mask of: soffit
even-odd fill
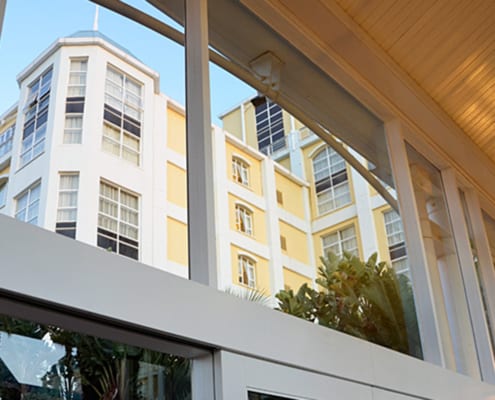
[[[409,75],[490,158],[495,160],[495,1],[491,0],[354,0],[336,0],[339,5],[399,67]],[[326,7],[332,7],[335,0],[321,0]]]

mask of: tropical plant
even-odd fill
[[[297,292],[290,290],[283,290],[276,295],[279,302],[279,310],[321,325],[338,330],[389,348],[405,353],[410,353],[410,349],[405,315],[399,281],[394,270],[383,262],[377,263],[377,254],[375,253],[365,262],[347,252],[341,258],[332,253],[326,256],[321,258],[322,265],[318,268],[318,277],[316,282],[319,286],[319,290],[312,289],[306,284],[302,285]]]
[[[254,288],[244,289],[232,287],[229,287],[224,291],[229,294],[239,298],[245,300],[262,305],[266,306],[270,306],[270,298],[265,292],[265,291]]]

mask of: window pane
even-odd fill
[[[0,315],[0,341],[2,345],[0,392],[5,399],[108,399],[131,399],[154,400],[163,397],[164,392],[177,399],[191,398],[190,361],[180,357],[88,335],[65,329],[55,325],[45,325]],[[147,380],[154,379],[155,385],[146,384]]]

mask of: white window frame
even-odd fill
[[[329,146],[325,146],[312,157],[312,162],[314,185],[318,215],[322,215],[335,210],[346,206],[352,203],[352,199],[349,178],[349,173],[344,159]],[[329,180],[329,187],[317,192],[317,182],[324,179]],[[333,183],[334,179],[343,174],[347,175],[341,182]],[[336,200],[340,198],[345,198],[344,203],[338,205]],[[323,167],[317,169],[317,163],[322,163]],[[336,168],[342,163],[345,168]],[[336,193],[339,189],[344,189],[342,193]],[[333,162],[336,157],[337,161]]]
[[[6,205],[7,195],[8,183],[8,179],[4,179],[0,177],[0,208],[2,208]]]
[[[238,232],[241,232],[250,236],[253,236],[254,229],[253,228],[253,211],[244,205],[242,204],[236,203],[235,206],[236,228]]]
[[[139,166],[141,162],[141,139],[143,131],[142,127],[143,107],[143,99],[144,85],[140,82],[113,66],[109,64],[107,67],[105,83],[105,106],[111,107],[121,114],[116,118],[121,120],[119,125],[109,120],[104,119],[104,123],[102,137],[102,146],[103,150],[135,165]],[[139,124],[139,126],[127,121],[131,126],[135,126],[139,131],[139,135],[130,131],[125,128],[125,117],[131,118]],[[119,138],[117,140],[106,133],[105,126],[119,132]],[[126,138],[132,140],[137,141],[137,149],[131,146],[126,145]],[[130,90],[130,83],[139,87],[139,93],[137,94]],[[120,76],[120,82],[116,82],[112,77],[112,73]],[[136,157],[136,161],[125,157],[126,152],[132,156]],[[118,146],[118,154],[112,150],[112,146]],[[130,115],[127,110],[134,111],[137,115]],[[112,88],[115,90],[108,90]]]
[[[389,253],[391,264],[397,274],[409,274],[409,265],[405,240],[403,227],[402,226],[402,220],[399,214],[395,210],[391,209],[383,212],[383,215]],[[401,244],[403,245],[397,248],[404,247],[407,254],[403,256],[392,258],[392,253],[390,249],[393,246]],[[387,220],[387,216],[391,216],[389,220]],[[396,227],[400,227],[399,231]]]
[[[19,166],[22,167],[44,152],[44,144],[46,139],[46,135],[49,113],[50,95],[51,85],[53,77],[53,68],[51,67],[36,78],[28,87],[29,92],[24,111],[24,122]],[[24,133],[26,129],[26,120],[32,121],[33,126],[33,130],[28,136],[24,137]],[[46,120],[38,126],[39,121],[41,116],[46,115]],[[49,79],[47,82],[43,80],[49,75]]]
[[[36,225],[38,224],[39,212],[39,206],[41,194],[41,181],[37,181],[29,187],[20,193],[15,197],[16,208],[15,213],[15,218],[21,221]],[[19,204],[21,200],[26,195],[26,206],[19,210]],[[36,211],[36,215],[33,219],[31,215],[34,208]],[[37,191],[37,197],[33,197],[33,192]],[[24,217],[19,219],[20,213],[24,213]]]
[[[0,158],[1,158],[12,150],[13,141],[13,137],[15,130],[15,124],[14,124],[10,126],[1,134],[0,135]]]
[[[249,187],[250,184],[249,179],[249,173],[250,165],[243,159],[239,157],[234,155],[232,158],[232,178],[235,182],[243,185]]]
[[[247,255],[243,254],[238,254],[238,283],[244,286],[254,289],[256,288],[256,261],[251,257]]]
[[[337,230],[324,235],[321,238],[322,244],[323,256],[326,257],[329,250],[330,252],[330,248],[336,246],[338,247],[338,252],[333,252],[339,257],[341,257],[345,251],[359,257],[359,248],[357,234],[355,225],[352,224]],[[349,229],[353,229],[354,233],[353,237],[345,238],[343,237],[343,233]],[[350,249],[344,249],[344,243],[352,241],[353,239],[356,245]],[[337,235],[337,240],[330,243],[325,243],[326,239],[333,235]]]
[[[140,209],[140,196],[133,192],[118,185],[112,183],[101,179],[100,184],[99,199],[100,203],[98,213],[97,237],[105,238],[115,242],[115,253],[127,256],[121,253],[121,246],[126,246],[137,251],[137,258],[128,256],[133,259],[139,260],[141,255],[140,248],[140,220],[141,216]],[[107,186],[117,191],[117,201],[102,194],[102,185]],[[137,204],[137,208],[135,209],[125,205],[122,201],[123,194],[136,198]],[[116,207],[117,215],[112,215],[104,212],[101,208],[102,201],[110,205]],[[137,225],[123,219],[123,212],[137,213]],[[104,226],[100,223],[100,218],[104,218],[115,221],[117,226],[116,230],[112,230],[110,227]],[[136,230],[136,237],[131,237],[121,232],[124,225]],[[100,231],[100,229],[109,232],[109,234]],[[136,244],[130,243],[129,241],[135,242]]]
[[[85,97],[86,93],[87,77],[88,61],[88,57],[75,57],[70,59],[70,68],[68,86],[67,93],[67,97]],[[81,89],[81,93],[76,96],[69,95],[72,88],[77,88]],[[83,77],[82,78],[83,83],[71,83],[72,77],[77,76]],[[82,63],[85,67],[81,69],[75,69],[76,63]]]
[[[63,172],[59,174],[58,202],[57,210],[56,229],[56,233],[62,233],[63,231],[67,231],[74,230],[74,237],[77,227],[77,219],[79,196],[78,197],[79,191],[80,176],[78,172]],[[61,206],[61,199],[64,194],[75,194],[75,205],[67,206]],[[66,177],[77,177],[77,184],[75,188],[62,188],[62,180]],[[64,211],[74,211],[75,215],[74,218],[68,219],[64,219],[60,218],[60,212]],[[69,227],[63,225],[70,223],[74,225]]]

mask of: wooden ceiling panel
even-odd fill
[[[495,156],[495,0],[335,0],[339,5],[403,71],[411,77],[464,131],[479,146],[494,160]],[[333,0],[321,0],[324,4]]]

